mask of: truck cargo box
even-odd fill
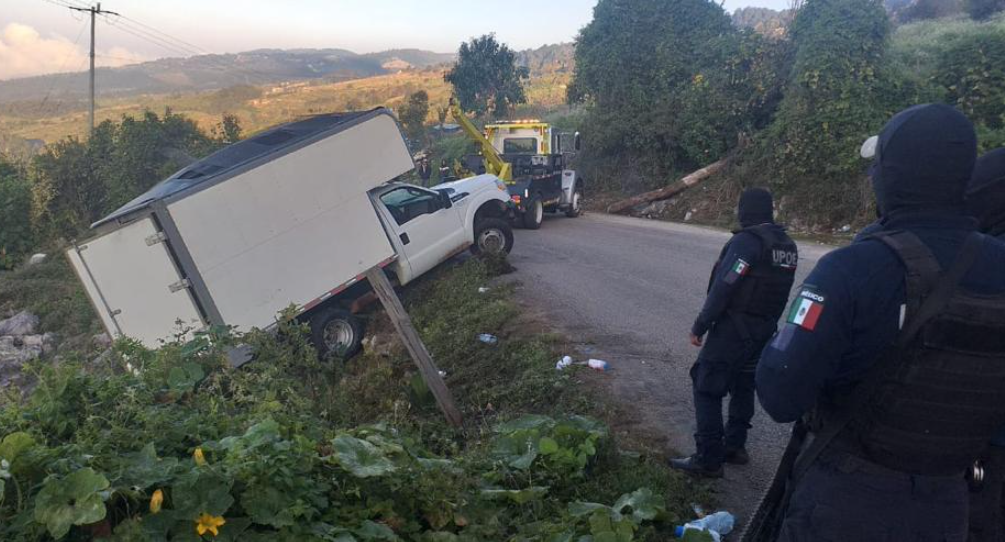
[[[180,328],[198,328],[213,324],[235,326],[239,331],[272,326],[278,312],[292,304],[301,308],[377,265],[385,264],[396,256],[366,192],[412,169],[413,163],[395,120],[385,108],[367,112],[322,115],[276,128],[235,144],[185,168],[92,226],[98,236],[71,248],[67,255],[112,336],[128,335],[153,348]]]

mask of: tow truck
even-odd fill
[[[570,218],[580,216],[585,184],[572,169],[566,169],[567,162],[579,148],[579,134],[565,134],[554,132],[549,124],[536,119],[503,121],[486,125],[484,133],[479,130],[464,113],[455,97],[450,99],[449,110],[467,136],[477,144],[479,154],[465,156],[465,166],[473,172],[492,174],[505,182],[515,207],[514,219],[527,229],[540,229],[545,212],[563,212]]]

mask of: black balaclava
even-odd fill
[[[738,217],[741,227],[748,227],[761,224],[773,222],[773,203],[771,194],[768,190],[761,188],[747,188],[741,194],[738,207]]]
[[[905,109],[893,117],[880,132],[874,163],[870,171],[880,213],[886,217],[899,211],[938,210],[962,214],[964,210],[964,196],[976,159],[976,136],[972,123],[961,113],[946,104],[924,104]]]
[[[977,160],[967,194],[967,201],[968,211],[979,220],[981,231],[997,236],[1005,235],[1005,148],[999,148],[983,155]]]

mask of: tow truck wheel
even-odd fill
[[[311,340],[322,360],[332,357],[342,360],[348,360],[360,351],[364,332],[362,322],[355,316],[348,311],[334,307],[320,310],[310,321]]]
[[[513,247],[514,239],[512,229],[508,222],[502,219],[494,218],[483,218],[476,223],[474,234],[474,243],[471,248],[471,252],[476,255],[509,253]]]
[[[539,198],[535,197],[530,199],[529,199],[525,205],[525,210],[522,218],[523,220],[523,226],[527,229],[536,230],[540,228],[542,224],[544,215],[544,207],[542,202]]]
[[[577,189],[573,194],[572,199],[565,213],[567,217],[572,218],[579,217],[582,211],[581,208],[581,203],[582,195],[581,191]]]

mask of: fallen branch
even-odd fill
[[[663,188],[645,193],[613,203],[607,209],[607,213],[619,213],[642,204],[668,199],[720,172],[747,144],[747,138],[741,134],[738,146],[727,156],[711,164],[691,173]]]

